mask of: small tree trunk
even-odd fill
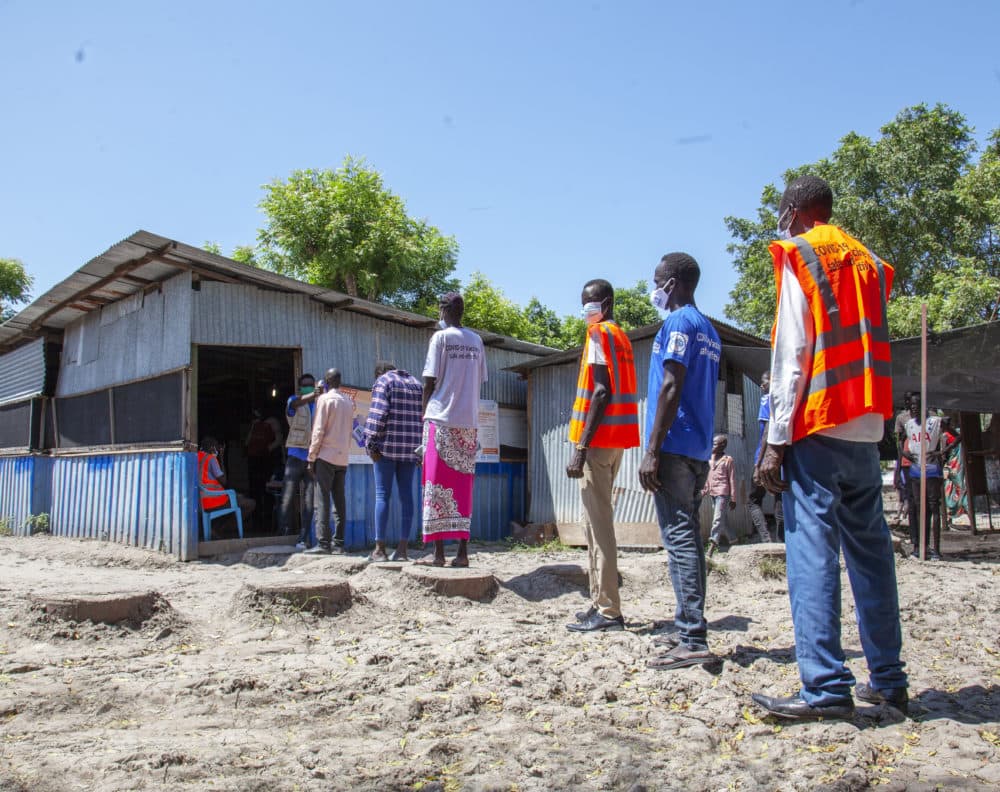
[[[345,287],[348,294],[352,297],[359,297],[356,276],[351,272],[345,272],[344,277]]]

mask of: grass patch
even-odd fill
[[[706,558],[707,566],[709,573],[713,572],[723,578],[728,577],[728,569],[726,565],[715,559],[710,557]]]
[[[783,558],[771,556],[765,556],[759,560],[758,568],[762,577],[766,579],[785,579],[786,575],[786,563]]]
[[[529,544],[509,538],[504,542],[508,549],[515,552],[537,553],[548,552],[558,552],[572,549],[570,546],[563,544],[560,538],[557,536],[546,542],[539,544]]]
[[[0,536],[9,536],[13,535],[13,528],[9,517],[2,517],[0,520]]]

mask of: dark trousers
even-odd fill
[[[295,497],[299,490],[300,483],[304,484],[304,491],[300,504],[300,514],[301,518],[299,538],[299,542],[305,542],[308,537],[313,516],[315,480],[306,470],[306,461],[291,455],[286,459],[280,508],[280,534],[286,535],[291,533],[292,508],[295,502]]]
[[[927,502],[925,523],[923,527],[926,546],[940,553],[942,478],[928,477],[926,481],[926,492]],[[919,549],[919,535],[920,491],[921,479],[917,476],[909,475],[908,482],[910,490],[909,507],[909,521],[910,539],[915,551]],[[933,536],[929,532],[933,525]]]
[[[346,503],[345,486],[347,467],[335,465],[318,458],[314,465],[316,481],[315,508],[318,544],[322,547],[331,547],[330,514],[330,500],[332,495],[336,516],[336,528],[332,539],[339,544],[343,544],[346,515]]]

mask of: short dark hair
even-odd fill
[[[662,274],[666,280],[673,278],[693,289],[697,286],[700,279],[700,268],[697,262],[691,255],[681,252],[672,252],[664,255],[661,259],[660,264]]]
[[[303,380],[308,379],[312,380],[315,384],[316,379],[311,373],[305,373],[300,376],[297,383],[301,386]]]
[[[612,284],[606,279],[593,279],[584,284],[582,292],[593,290],[596,296],[601,301],[614,297],[614,290]]]
[[[832,213],[833,199],[833,192],[828,182],[818,176],[808,175],[796,178],[789,184],[784,192],[779,205],[779,218],[790,206],[800,210],[816,210],[824,221],[829,220]]]
[[[464,299],[460,293],[456,292],[449,292],[442,295],[439,299],[439,307],[452,313],[455,318],[460,320],[464,313]]]
[[[377,378],[388,372],[396,369],[395,363],[385,360],[380,360],[376,362],[375,369],[375,377]]]

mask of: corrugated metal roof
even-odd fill
[[[769,349],[770,345],[768,341],[744,332],[715,318],[707,316],[717,331],[724,346],[733,347],[748,347],[754,349],[764,348]],[[535,360],[519,364],[511,368],[514,372],[526,372],[543,367],[562,364],[569,361],[578,361],[582,352],[582,345],[572,349],[557,352]],[[633,343],[654,337],[661,327],[663,322],[658,322],[629,331],[627,335]]]
[[[0,326],[0,349],[12,348],[49,330],[61,330],[73,321],[105,304],[119,300],[184,271],[191,271],[206,279],[253,284],[261,288],[308,295],[312,299],[335,308],[415,327],[431,327],[436,323],[428,317],[350,296],[343,293],[306,283],[266,270],[247,265],[140,229],[84,265]],[[477,329],[486,345],[537,355],[547,355],[556,350]]]
[[[42,394],[45,386],[45,367],[44,340],[40,338],[33,342],[0,356],[0,405],[18,401]]]

